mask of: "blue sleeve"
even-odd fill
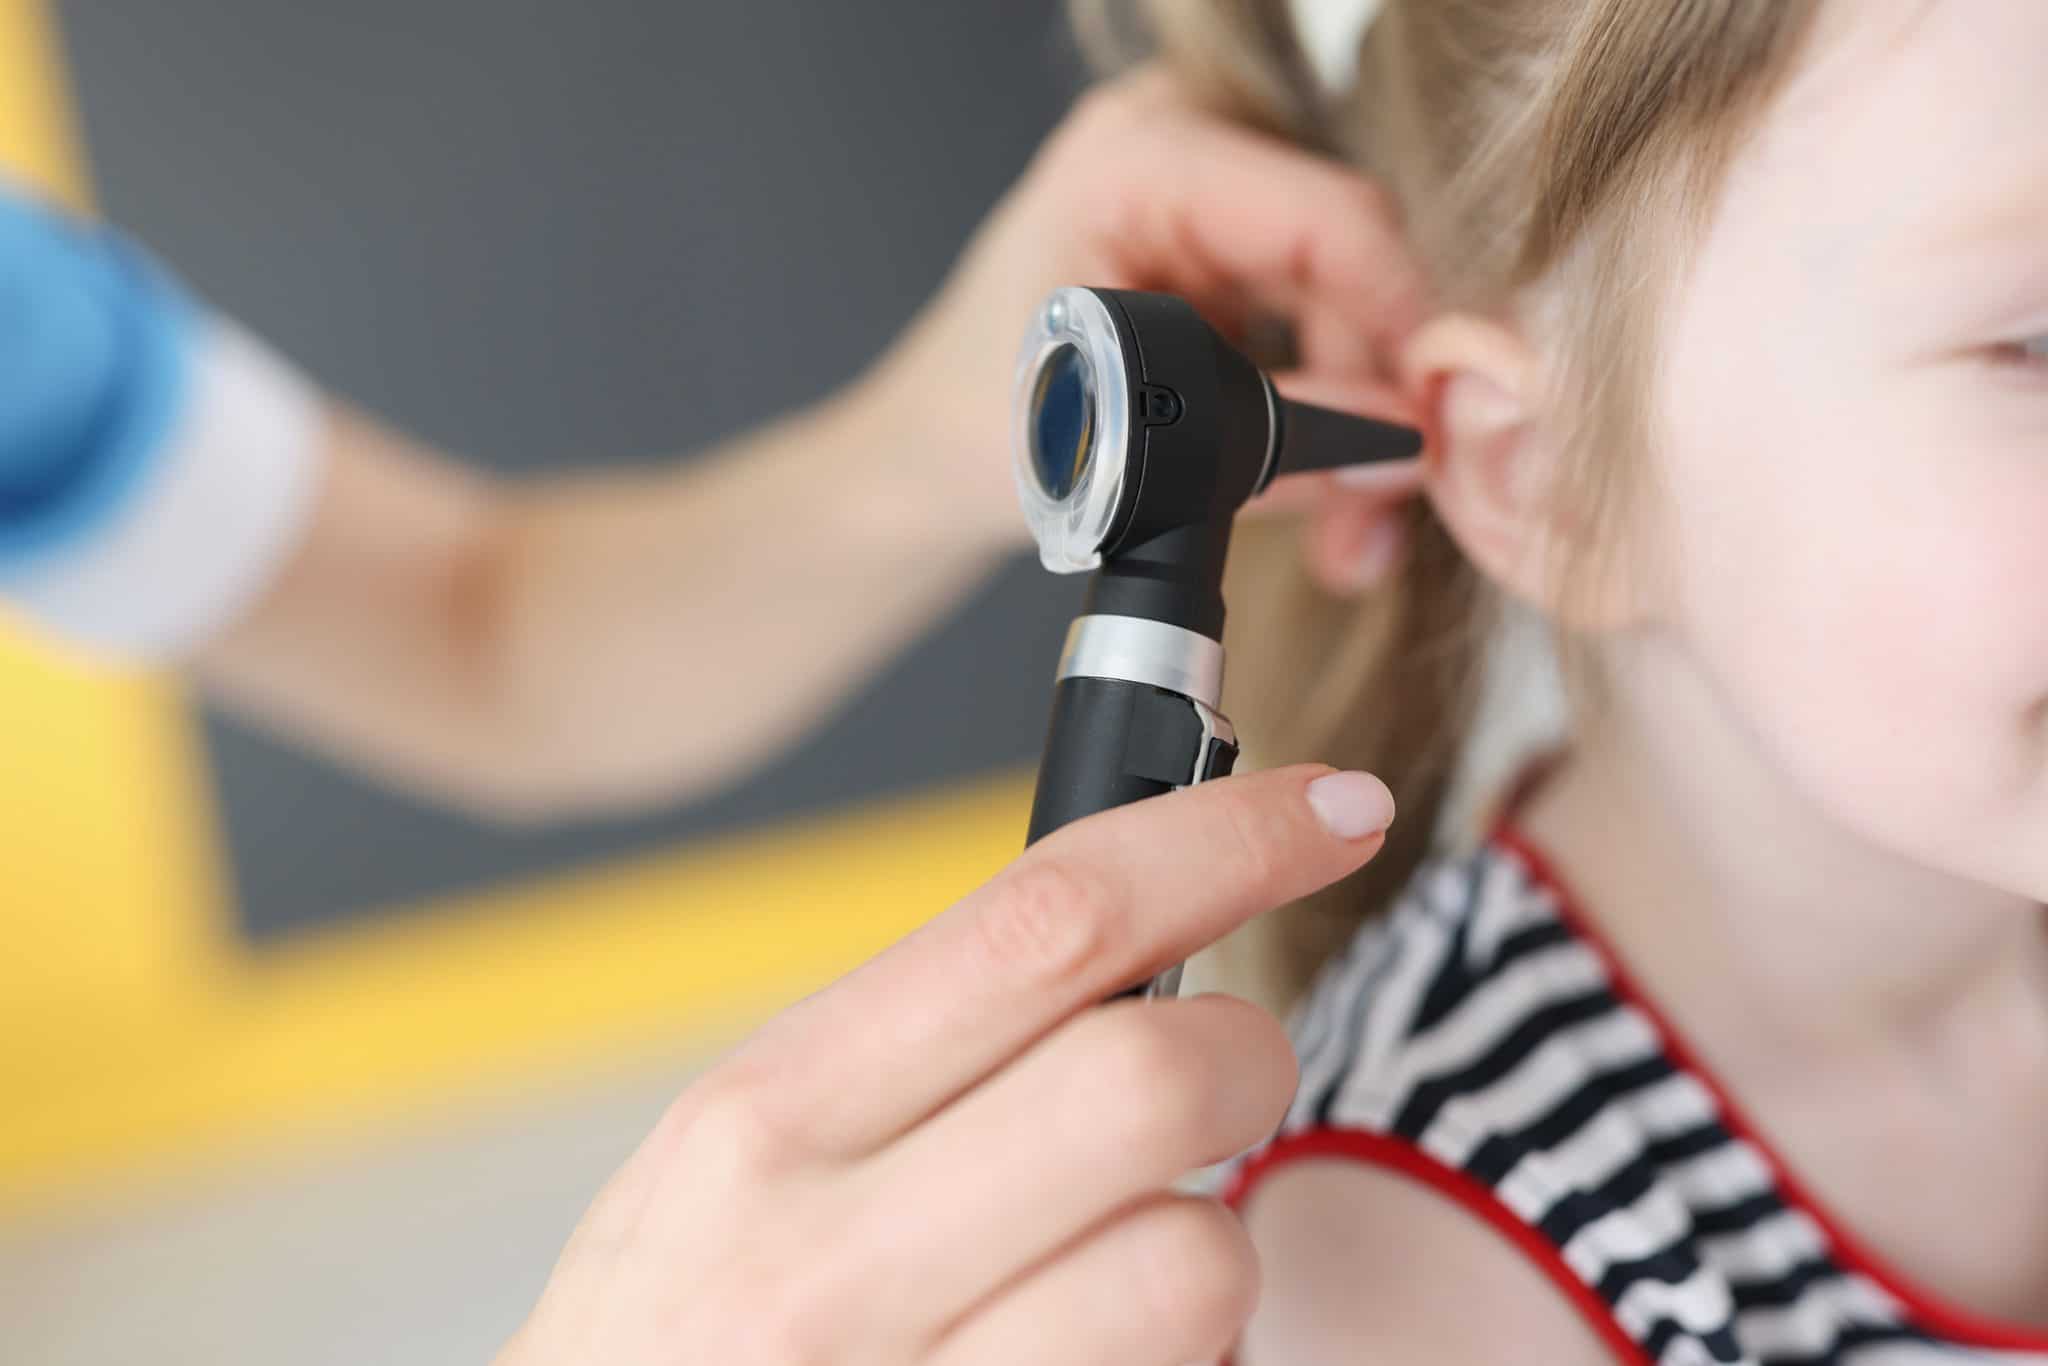
[[[192,303],[171,278],[113,232],[70,220],[0,185],[0,583],[48,554],[89,540],[145,488],[147,472],[170,431],[188,387],[188,353],[198,315]]]

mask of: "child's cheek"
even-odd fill
[[[1838,825],[1912,860],[2048,899],[2048,734],[2048,452],[2037,413],[2010,397],[1993,417],[1982,372],[1902,360],[1894,337],[1857,309],[1866,292],[1838,244],[1786,232],[1813,217],[1771,197],[1798,194],[1802,179],[1736,176],[1668,322],[1658,387],[1663,425],[1654,444],[1672,532],[1670,625],[1733,723],[1734,735],[1754,740],[1764,762]]]
[[[2020,449],[1993,430],[1973,431],[1964,415],[1943,412],[1948,421],[1925,424],[1910,474],[1900,479],[1908,539],[1890,566],[1891,589],[1911,610],[1901,613],[1901,674],[1928,694],[1919,706],[1933,751],[1920,762],[1928,790],[1946,804],[1926,819],[1949,831],[1964,872],[2035,898],[2048,898],[2048,673],[2048,449]],[[1903,713],[1910,699],[1895,695],[1891,704]],[[1881,603],[1865,610],[1881,621]]]
[[[2048,607],[2033,586],[2048,582],[2048,459],[2038,467],[1956,447],[1956,427],[1901,401],[1815,402],[1809,390],[1803,410],[1778,413],[1779,440],[1751,446],[1708,481],[1693,480],[1687,547],[1698,547],[1685,576],[1687,629],[1704,666],[1774,763],[1838,824],[1916,861],[2040,897],[2048,891],[2048,785],[2039,715],[2048,691]]]

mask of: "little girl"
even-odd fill
[[[1281,1132],[1226,1173],[1265,1265],[1265,1298],[1238,1350],[1241,1366],[1374,1362],[1925,1363],[2048,1359],[2048,947],[2040,911],[2048,880],[2048,420],[2048,5],[2028,0],[1395,0],[1311,63],[1280,3],[1157,3],[1150,17],[1168,65],[1238,116],[1354,162],[1392,193],[1434,286],[1432,316],[1394,360],[1430,431],[1428,490],[1394,579],[1367,608],[1317,595],[1288,546],[1240,541],[1231,584],[1234,718],[1270,762],[1315,758],[1384,774],[1403,805],[1393,844],[1360,878],[1257,926],[1270,989],[1293,1007],[1302,1089]],[[1424,862],[1480,697],[1491,598],[1531,607],[1550,624],[1574,685],[1569,741],[1510,785],[1481,839]]]

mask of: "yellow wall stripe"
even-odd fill
[[[521,1093],[620,1059],[667,1054],[731,1033],[847,970],[976,886],[1018,853],[1029,805],[1029,781],[1012,776],[956,791],[875,806],[791,832],[770,832],[398,914],[249,957],[174,1021],[175,1034],[132,1065],[96,1069],[42,1092],[0,1126],[0,1212],[43,1204],[117,1171],[178,1169],[195,1154],[237,1154],[293,1132],[324,1131],[481,1095]]]
[[[0,168],[71,208],[81,210],[89,206],[85,165],[76,139],[54,31],[39,0],[0,0]]]
[[[108,676],[0,627],[0,1023],[10,1042],[0,1055],[7,1121],[0,1125],[0,1218],[69,1202],[114,1182],[124,1188],[264,1149],[292,1136],[356,1129],[470,1097],[528,1092],[598,1066],[701,1047],[843,972],[983,880],[1020,848],[1029,804],[1029,780],[1016,775],[783,830],[657,855],[429,906],[407,907],[253,952],[233,934],[211,804],[194,731],[177,691],[161,680]],[[0,169],[78,207],[87,203],[87,178],[64,100],[53,30],[41,0],[0,0]]]
[[[204,973],[218,941],[211,913],[220,905],[219,873],[193,730],[173,688],[160,680],[113,674],[34,642],[23,629],[0,620],[0,876],[0,932],[15,967],[0,977],[0,1026],[12,1040],[47,1040],[59,1021],[68,1035],[60,1049],[12,1047],[0,1052],[0,1080],[17,1094],[47,1068],[72,1071],[146,1029],[193,976]],[[65,105],[53,31],[38,0],[0,0],[0,172],[80,210],[87,204],[86,177]]]

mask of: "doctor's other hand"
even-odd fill
[[[1309,764],[1212,782],[1082,820],[1044,839],[987,884],[863,967],[780,1014],[689,1088],[597,1197],[498,1366],[656,1366],[717,1361],[722,1366],[1178,1366],[1226,1351],[1255,1306],[1257,1264],[1238,1218],[1219,1203],[1173,1190],[1181,1176],[1263,1141],[1281,1121],[1298,1079],[1291,1043],[1274,1017],[1230,995],[1099,1004],[1261,914],[1348,875],[1379,850],[1393,802],[1377,778]]]
[[[1144,68],[1085,94],[976,232],[943,287],[854,391],[903,438],[902,458],[922,462],[957,535],[971,542],[1021,544],[1025,526],[1012,489],[1008,446],[1011,369],[1034,308],[1055,288],[1074,284],[1180,293],[1234,341],[1275,319],[1291,326],[1293,366],[1275,373],[1284,392],[1322,405],[1413,424],[1415,408],[1395,378],[1398,348],[1424,317],[1426,290],[1388,195],[1350,168],[1244,128],[1197,106],[1162,70]],[[1312,573],[1333,592],[1359,589],[1385,568],[1393,510],[1420,488],[1420,460],[1375,470],[1349,485],[1325,475],[1293,479],[1253,504],[1299,508],[1311,514],[1304,546]]]

